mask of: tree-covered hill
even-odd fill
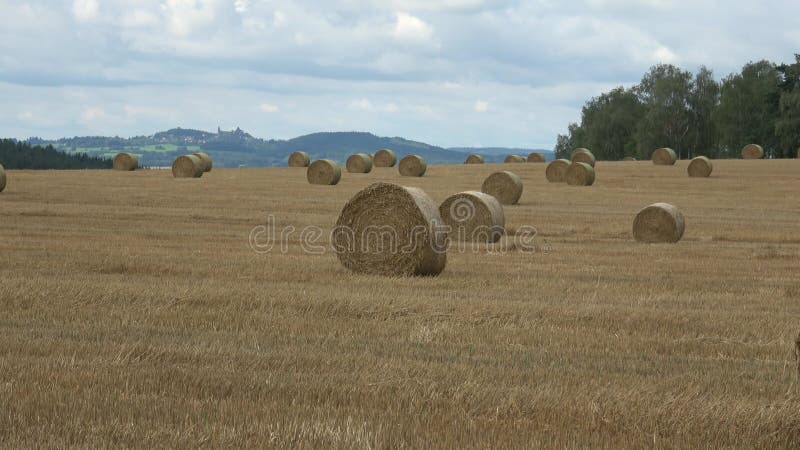
[[[421,155],[430,164],[461,163],[469,152],[483,154],[488,162],[501,161],[506,153],[527,153],[533,149],[514,149],[490,148],[448,149],[398,137],[381,137],[365,132],[329,132],[315,133],[287,140],[267,140],[255,137],[238,128],[232,131],[217,130],[217,133],[191,129],[175,128],[148,136],[139,136],[128,138],[94,136],[66,138],[50,141],[34,138],[28,139],[30,144],[51,145],[60,150],[72,153],[83,153],[109,158],[122,151],[130,152],[140,156],[140,164],[144,166],[169,166],[176,156],[189,152],[205,151],[212,156],[216,167],[230,167],[285,166],[289,155],[296,150],[306,150],[314,159],[327,158],[344,163],[350,154],[359,152],[372,153],[381,148],[393,149],[400,156],[411,154]],[[542,150],[548,154],[552,151]]]
[[[51,146],[33,146],[27,143],[9,139],[0,139],[0,163],[7,169],[100,169],[111,168],[112,160],[90,156],[84,153],[69,154],[55,149]]]

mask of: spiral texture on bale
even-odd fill
[[[708,158],[704,156],[699,156],[692,159],[687,169],[689,177],[709,177],[713,170],[713,166],[712,161]]]
[[[202,164],[200,158],[194,155],[181,155],[174,160],[172,167],[172,173],[175,178],[199,178],[203,175]]]
[[[357,153],[349,156],[346,162],[346,168],[348,172],[353,173],[367,173],[371,172],[373,165],[372,156],[368,154],[364,153]]]
[[[415,155],[408,155],[401,159],[398,169],[401,176],[421,177],[425,174],[427,167],[425,160],[421,156]]]
[[[460,241],[493,243],[498,241],[504,233],[504,213],[502,205],[496,198],[483,192],[471,191],[466,191],[449,196],[439,207],[439,212],[445,224],[449,227],[451,239]]]
[[[677,161],[677,155],[675,151],[669,148],[659,148],[654,151],[652,155],[652,160],[655,165],[674,165]]]
[[[581,162],[573,162],[568,168],[565,174],[564,179],[568,185],[577,186],[591,186],[595,180],[595,169],[589,164]]]
[[[596,163],[596,159],[592,152],[585,148],[577,148],[572,152],[571,159],[572,163],[579,162],[587,164],[594,167]]]
[[[465,161],[465,164],[482,164],[484,163],[484,159],[481,155],[475,154],[470,154]]]
[[[760,159],[764,157],[764,152],[763,148],[759,145],[755,144],[748,144],[743,148],[741,153],[743,159]]]
[[[331,236],[332,246],[340,262],[348,269],[357,273],[390,276],[431,276],[440,274],[445,269],[446,261],[447,232],[438,209],[432,199],[421,189],[380,182],[374,184],[355,194],[343,208]]]
[[[208,154],[204,152],[198,152],[193,154],[198,157],[201,161],[201,167],[204,172],[209,172],[213,169],[213,164],[212,160]]]
[[[519,176],[509,171],[501,171],[492,174],[486,178],[482,185],[481,191],[494,197],[503,205],[513,205],[518,203],[523,191],[523,185]]]
[[[341,169],[337,163],[328,159],[321,159],[313,162],[307,169],[307,179],[310,184],[321,185],[335,185],[341,180]]]
[[[649,243],[676,243],[682,238],[685,228],[685,223],[683,215],[675,206],[665,203],[657,203],[646,207],[638,212],[633,224],[633,234],[635,239],[640,242]]]
[[[565,176],[568,169],[571,164],[570,160],[562,159],[557,159],[548,164],[546,171],[546,179],[550,182],[565,182]]]
[[[394,167],[397,162],[397,157],[394,151],[387,149],[380,149],[374,154],[373,159],[373,165],[376,167]]]
[[[541,153],[535,152],[533,152],[529,154],[527,158],[527,162],[531,162],[540,163],[546,162],[545,156]]]
[[[295,151],[289,156],[288,163],[289,167],[308,167],[311,163],[309,154],[304,151]]]
[[[507,156],[504,161],[506,163],[520,163],[527,162],[525,158],[519,155],[512,154]]]
[[[0,192],[1,192],[5,189],[7,181],[6,175],[4,167],[0,164]]]
[[[116,155],[113,161],[113,165],[112,166],[113,170],[126,171],[135,171],[138,167],[138,158],[136,155],[129,153],[121,152]]]

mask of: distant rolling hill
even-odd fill
[[[469,153],[482,154],[488,162],[502,161],[506,154],[516,153],[526,156],[534,149],[507,148],[444,148],[398,137],[381,137],[365,132],[327,132],[315,133],[287,140],[267,140],[255,137],[238,128],[232,131],[219,130],[215,133],[198,130],[175,128],[148,136],[139,136],[128,138],[95,136],[64,138],[52,141],[35,138],[28,139],[29,143],[37,145],[51,145],[57,149],[72,153],[85,153],[92,156],[112,157],[117,153],[123,151],[134,153],[140,156],[140,163],[144,166],[169,166],[177,155],[189,152],[204,151],[211,155],[216,167],[285,166],[289,155],[296,150],[306,150],[314,159],[327,158],[343,163],[351,153],[372,153],[381,148],[393,149],[400,156],[415,154],[422,156],[430,164],[461,163]],[[552,159],[552,150],[534,150],[544,153],[548,160]]]

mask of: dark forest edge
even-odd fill
[[[800,146],[800,55],[796,55],[793,64],[777,64],[764,60],[746,64],[739,73],[731,74],[717,83],[711,70],[703,66],[694,74],[669,64],[655,65],[643,77],[639,84],[629,88],[619,87],[590,100],[583,106],[580,123],[570,123],[566,134],[557,136],[556,157],[568,159],[572,149],[581,147],[590,148],[598,159],[619,160],[626,156],[648,159],[657,147],[670,147],[683,159],[703,155],[715,158],[737,158],[745,145],[753,143],[763,146],[767,158],[794,158]]]
[[[107,169],[112,167],[112,160],[90,156],[84,153],[70,154],[56,150],[51,146],[35,146],[12,139],[0,139],[0,163],[6,169]]]

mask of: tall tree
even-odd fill
[[[555,150],[555,157],[558,158],[570,159],[572,150],[576,148],[585,146],[584,130],[576,123],[570,123],[568,126],[568,130],[566,135],[558,135]]]
[[[583,107],[581,127],[583,134],[583,146],[588,147],[598,159],[617,160],[636,154],[636,141],[634,136],[638,124],[645,111],[644,106],[633,91],[619,87],[609,92],[593,98]]]
[[[719,102],[720,84],[713,78],[713,72],[705,67],[701,67],[694,78],[689,99],[689,105],[692,117],[690,129],[691,144],[689,157],[700,155],[716,157],[718,152],[718,135],[716,127],[712,119],[712,114]]]
[[[713,113],[713,119],[719,133],[721,149],[724,156],[736,157],[742,147],[753,142],[763,146],[770,156],[779,147],[775,131],[779,112],[779,107],[781,76],[774,64],[768,61],[761,61],[745,65],[740,74],[732,74],[723,80],[720,90],[720,103]]]
[[[775,156],[784,157],[796,157],[800,143],[800,54],[796,54],[794,64],[783,64],[777,68],[783,79],[780,86],[781,90],[779,102],[779,117],[776,122],[775,127],[776,137],[780,146],[775,152]]]
[[[649,72],[645,74],[641,82],[635,89],[640,100],[645,106],[645,113],[638,125],[636,135],[640,157],[649,158],[653,150],[660,147],[669,147],[675,150],[679,157],[688,156],[692,143],[691,131],[693,116],[690,106],[690,100],[692,88],[692,74],[671,65],[662,64],[652,67]]]

